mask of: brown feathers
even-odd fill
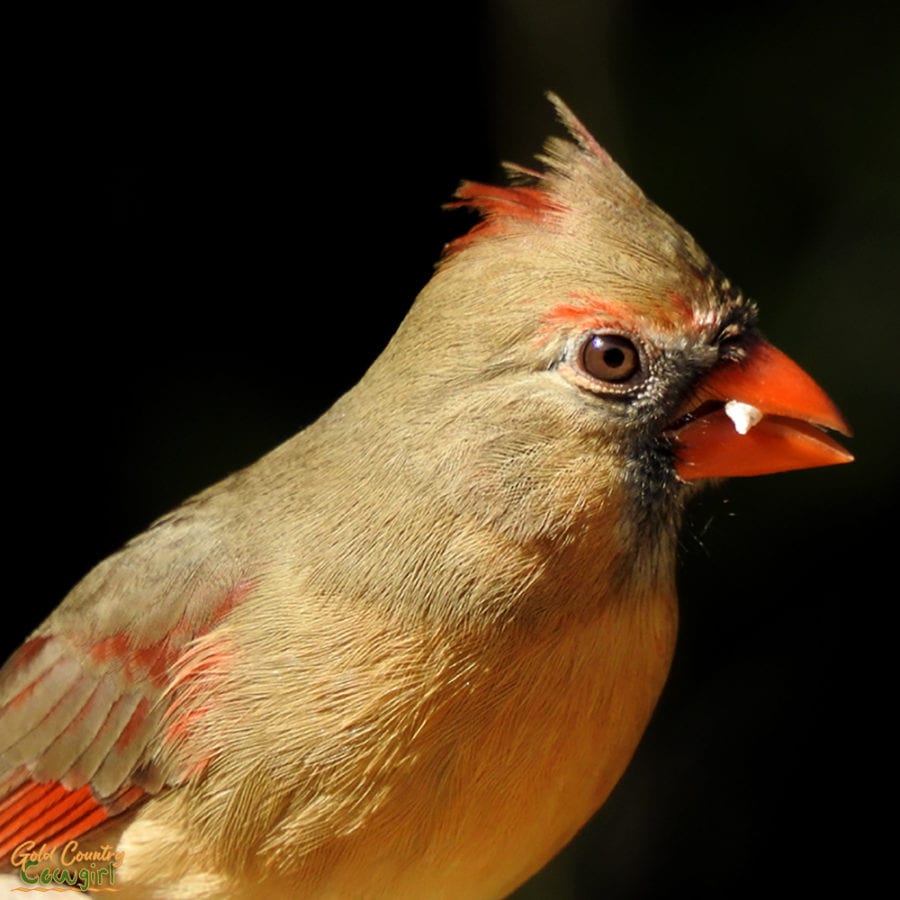
[[[716,451],[702,426],[711,406],[722,419],[726,386],[761,380],[765,389],[747,395],[782,415],[765,378],[766,365],[740,367],[759,346],[753,307],[722,277],[689,235],[644,196],[558,98],[551,97],[570,136],[547,141],[540,172],[509,165],[511,186],[463,183],[451,205],[474,208],[483,218],[448,251],[387,348],[359,383],[316,422],[261,460],[191,499],[89,573],[0,673],[0,850],[71,839],[104,841],[125,855],[115,883],[123,898],[331,897],[494,898],[508,893],[548,860],[603,803],[635,749],[668,673],[676,632],[674,569],[678,522],[688,490],[678,471],[679,432],[692,427],[696,460]],[[808,382],[790,396],[789,416],[823,409]]]

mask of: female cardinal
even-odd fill
[[[556,853],[604,801],[632,755],[666,678],[676,637],[674,553],[683,503],[701,480],[839,463],[852,459],[822,428],[847,432],[839,412],[809,376],[759,335],[756,306],[720,273],[688,234],[643,195],[559,100],[551,98],[571,138],[549,140],[540,172],[510,165],[510,187],[463,183],[452,205],[473,207],[483,218],[468,234],[453,242],[391,342],[360,383],[314,424],[251,466],[190,499],[91,571],[5,665],[0,680],[0,852],[21,886],[85,874],[88,887],[115,885],[122,897],[175,898],[275,897],[488,898],[508,894]]]

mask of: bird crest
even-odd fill
[[[454,194],[454,199],[445,205],[445,209],[472,208],[481,219],[464,234],[447,244],[444,253],[446,259],[486,238],[501,236],[522,227],[542,226],[551,228],[564,212],[571,211],[578,196],[603,196],[611,200],[645,200],[643,194],[568,107],[555,93],[548,92],[547,97],[554,107],[558,118],[568,131],[569,138],[551,137],[545,142],[544,152],[535,158],[545,167],[539,170],[508,162],[502,164],[510,184],[497,186],[467,180],[462,182]],[[571,188],[583,184],[573,195]]]

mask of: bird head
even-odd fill
[[[495,434],[495,457],[527,481],[534,478],[512,458],[518,452],[545,469],[573,471],[579,464],[597,476],[596,459],[603,463],[600,482],[616,482],[646,506],[687,495],[689,486],[704,479],[761,474],[851,461],[852,456],[826,433],[828,429],[850,434],[840,412],[811,377],[761,336],[757,307],[716,268],[692,237],[642,193],[557,97],[549,95],[570,137],[548,139],[538,171],[508,164],[511,184],[498,187],[464,181],[449,206],[474,208],[482,218],[468,233],[449,244],[433,279],[422,293],[385,356],[396,366],[416,367],[416,382],[429,393],[428,411],[465,397],[452,419],[473,437],[476,430]]]

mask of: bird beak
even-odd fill
[[[756,475],[850,462],[854,457],[823,431],[826,427],[848,436],[852,433],[835,405],[809,375],[788,357],[769,343],[759,339],[749,349],[745,359],[720,363],[702,379],[687,406],[668,431],[675,441],[676,472],[684,482],[698,479]]]

